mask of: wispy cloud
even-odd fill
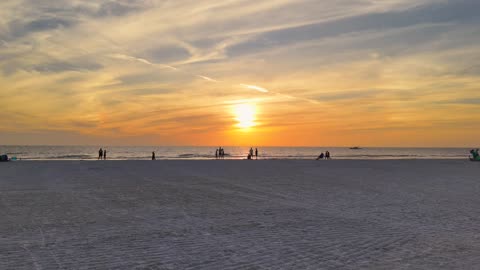
[[[259,86],[253,85],[243,84],[241,84],[239,85],[245,88],[261,92],[266,93],[270,92],[265,88]]]
[[[219,82],[219,81],[206,76],[200,75],[195,75],[198,77],[203,79],[207,81],[214,82]]]
[[[155,64],[145,59],[122,54],[111,54],[113,55],[109,55],[113,58],[125,60],[137,61],[144,64],[156,67],[169,69],[177,71],[178,69],[172,66],[163,64]]]

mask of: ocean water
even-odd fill
[[[330,152],[333,159],[466,159],[469,155],[469,149],[465,148],[365,148],[354,150],[347,147],[258,147],[259,151],[259,159],[315,159],[319,154],[328,150]],[[216,147],[176,147],[154,146],[105,146],[101,148],[107,149],[107,159],[118,160],[146,160],[151,159],[151,152],[155,151],[157,159],[172,159],[189,160],[214,159]],[[97,160],[99,146],[0,146],[0,154],[6,154],[12,157],[16,157],[21,160]],[[226,155],[224,159],[245,159],[248,154],[249,147],[224,147]]]

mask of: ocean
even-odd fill
[[[259,153],[259,159],[315,159],[321,152],[330,151],[332,159],[468,159],[470,149],[466,148],[373,148],[351,149],[347,147],[258,147]],[[151,159],[151,152],[155,151],[157,159],[194,160],[215,159],[215,147],[181,146],[169,147],[171,146],[103,146],[107,151],[107,159],[116,160],[147,160]],[[6,154],[10,157],[15,157],[21,160],[96,160],[98,155],[99,146],[0,146],[0,154]],[[226,159],[246,159],[250,147],[229,147],[225,146]]]

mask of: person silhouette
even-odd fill
[[[323,151],[316,160],[318,160],[323,159],[325,155],[324,155]]]
[[[251,147],[249,151],[250,156],[253,157],[253,148]]]
[[[152,160],[156,160],[155,152],[152,152]]]
[[[98,155],[98,160],[101,160],[103,155],[103,151],[101,147],[98,152],[99,156]]]
[[[218,159],[219,150],[217,149],[216,148],[215,154],[215,158]]]
[[[258,158],[258,148],[256,148],[255,151],[255,156],[257,160]]]
[[[103,151],[103,159],[106,160],[107,152],[105,148]]]
[[[328,151],[326,151],[325,155],[325,159],[330,159],[330,152]]]

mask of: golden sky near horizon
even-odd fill
[[[211,0],[112,0],[90,1],[68,0],[39,1],[31,0],[4,0],[0,5],[0,144],[238,145],[302,146],[474,146],[480,144],[475,133],[480,122],[480,2],[473,0],[450,1],[434,0],[349,0],[329,1],[307,0]]]

